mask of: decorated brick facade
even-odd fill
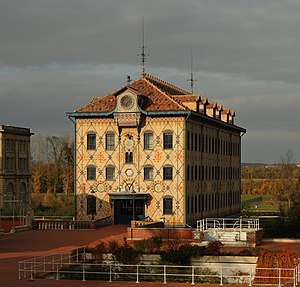
[[[76,155],[76,195],[77,219],[88,220],[96,220],[110,217],[113,223],[127,223],[133,220],[163,221],[167,225],[182,226],[193,223],[204,216],[226,215],[239,212],[240,194],[240,152],[241,146],[240,135],[246,131],[234,124],[235,113],[216,104],[210,105],[208,100],[192,94],[150,75],[142,74],[140,79],[105,96],[95,98],[87,105],[67,114],[75,119]]]

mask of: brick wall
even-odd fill
[[[128,228],[127,231],[127,238],[130,240],[136,240],[147,239],[149,238],[159,236],[157,237],[162,237],[165,239],[175,239],[188,240],[192,240],[193,238],[192,234],[193,230],[194,229],[190,229],[158,228]]]

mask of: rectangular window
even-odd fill
[[[10,150],[10,140],[8,139],[6,139],[5,143],[6,147],[6,151],[9,152]]]
[[[165,132],[163,135],[163,148],[166,149],[172,149],[173,147],[173,136],[172,132]]]
[[[109,133],[107,134],[106,135],[106,150],[114,150],[115,146],[115,137],[114,133]]]
[[[172,214],[173,212],[173,202],[172,198],[163,198],[163,214]]]
[[[152,150],[153,148],[153,133],[144,133],[144,149],[148,150]]]
[[[90,133],[92,134],[87,134],[87,149],[90,150],[95,150],[96,148],[96,134]]]
[[[125,163],[133,163],[133,153],[131,152],[126,152],[125,155]]]
[[[15,141],[13,140],[11,140],[10,147],[10,151],[13,152],[15,151]]]
[[[144,167],[144,180],[153,180],[153,167]]]
[[[92,166],[88,166],[90,167],[87,167],[87,180],[96,180],[96,167]]]
[[[115,168],[113,167],[106,167],[106,180],[114,180],[115,178]]]
[[[163,167],[163,179],[166,180],[172,180],[173,178],[173,167]]]

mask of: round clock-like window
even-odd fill
[[[132,108],[132,107],[134,103],[133,99],[130,95],[126,95],[122,97],[120,101],[121,105],[123,108],[128,110],[128,109]]]

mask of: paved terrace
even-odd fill
[[[56,286],[89,287],[96,286],[98,287],[135,286],[139,285],[134,282],[113,282],[111,283],[103,281],[87,281],[41,280],[18,280],[18,261],[55,252],[58,251],[67,250],[79,247],[84,245],[95,246],[99,240],[108,241],[112,239],[117,240],[121,243],[126,235],[127,226],[123,225],[112,225],[114,226],[103,227],[96,230],[72,230],[68,231],[62,230],[33,230],[0,236],[0,278],[1,286],[5,287],[34,286],[38,287],[41,286],[45,287]],[[173,287],[182,287],[193,286],[189,283],[185,284],[179,283],[146,283],[142,282],[140,286],[147,287],[160,287],[164,286]],[[261,247],[265,247],[272,250],[281,249],[287,245],[287,243],[264,243]],[[288,243],[288,246],[300,255],[300,243]],[[211,287],[221,285],[207,285]],[[197,284],[199,286],[205,285]]]

